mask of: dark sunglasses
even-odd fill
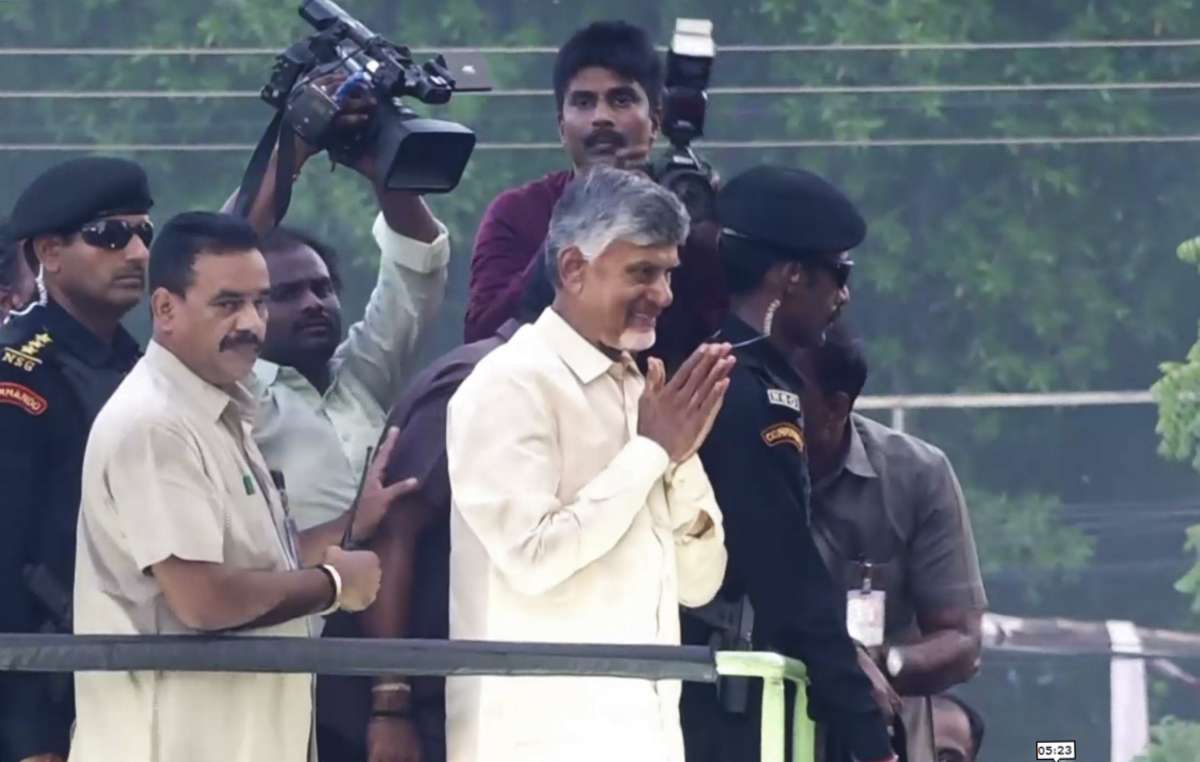
[[[840,289],[845,288],[851,274],[854,264],[854,260],[817,260],[810,263],[813,266],[822,268],[828,270],[833,276],[837,286]]]
[[[806,267],[817,267],[825,269],[832,274],[839,289],[845,288],[855,263],[851,260],[833,260],[824,258],[819,255],[811,255],[798,260]],[[785,259],[795,259],[794,253],[787,248],[750,237],[728,228],[722,228],[721,236],[743,241],[753,245],[785,252]]]
[[[133,223],[117,219],[106,219],[87,224],[80,229],[80,234],[83,241],[89,245],[110,250],[119,250],[127,246],[134,235],[141,239],[146,248],[150,246],[154,236],[154,228],[152,222],[144,221]]]

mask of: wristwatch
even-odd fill
[[[886,656],[885,665],[886,670],[889,676],[893,678],[898,677],[904,666],[904,661],[902,653],[900,649],[896,647],[889,648]]]

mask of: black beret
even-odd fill
[[[816,254],[840,253],[857,247],[865,238],[867,226],[852,202],[840,191],[824,179],[810,172],[789,168],[761,165],[739,174],[723,185],[717,196],[717,210],[723,235],[765,245],[780,259],[799,259]]]
[[[146,174],[139,165],[129,160],[109,157],[83,157],[58,164],[37,177],[19,197],[13,209],[7,233],[13,239],[21,239],[54,232],[74,230],[99,217],[120,214],[145,214],[153,205]]]

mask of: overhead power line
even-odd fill
[[[1141,48],[1179,48],[1200,47],[1200,38],[1178,39],[1055,40],[1035,41],[884,43],[764,44],[718,44],[717,53],[831,53],[854,52],[945,52],[1120,49]],[[153,56],[269,56],[277,54],[290,44],[285,42],[275,47],[0,47],[0,56],[119,56],[130,57]],[[552,55],[558,52],[557,46],[481,46],[463,47],[448,46],[433,48],[413,48],[414,54],[425,55],[436,53],[476,53],[494,55]]]
[[[1025,147],[1080,145],[1155,144],[1183,144],[1200,143],[1200,134],[1181,134],[1177,135],[1118,135],[1068,136],[921,138],[816,139],[812,140],[698,141],[696,147],[703,150],[755,150],[833,148],[976,147],[998,146]],[[232,152],[251,151],[255,145],[248,143],[0,143],[0,152],[112,152],[123,153],[148,152],[193,153]],[[523,151],[562,150],[559,142],[501,142],[476,144],[476,151]],[[894,407],[889,404],[880,407]]]
[[[1176,91],[1200,89],[1200,81],[1148,81],[1144,82],[1116,82],[1004,83],[965,84],[945,83],[911,84],[735,86],[710,88],[711,95],[774,95],[883,94],[1003,93],[1038,92]],[[89,100],[124,99],[256,99],[260,97],[259,90],[219,90],[124,89],[83,91],[67,90],[0,90],[0,99]],[[458,96],[509,97],[551,97],[552,89],[532,88],[512,88],[476,93],[463,93]]]

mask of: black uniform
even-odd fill
[[[83,455],[93,419],[140,356],[136,342],[119,326],[111,343],[104,342],[52,301],[13,315],[0,329],[0,480],[5,496],[0,505],[0,632],[32,633],[43,630],[69,632]],[[134,161],[90,155],[55,164],[32,181],[16,201],[5,235],[14,242],[46,235],[72,236],[90,223],[124,214],[145,214],[153,205],[145,172]],[[71,677],[0,672],[0,762],[53,752],[66,757],[73,707]],[[88,245],[111,249],[104,239]]]
[[[729,557],[727,575],[719,597],[732,602],[747,594],[755,610],[753,642],[755,650],[771,650],[805,661],[810,677],[810,715],[832,729],[862,759],[883,759],[892,751],[868,681],[858,666],[855,649],[847,633],[830,578],[809,529],[809,486],[801,410],[797,394],[801,383],[784,358],[760,334],[735,317],[729,317],[715,340],[732,343],[737,360],[724,404],[700,455],[722,511]],[[752,686],[750,706],[744,714],[729,714],[721,708],[712,685],[689,683],[684,686],[683,719],[688,761],[759,759],[760,727],[758,686]],[[709,630],[696,619],[683,617],[684,642],[700,645],[708,643]]]
[[[0,329],[0,479],[5,494],[0,515],[0,631],[28,633],[49,630],[68,632],[83,454],[92,420],[139,356],[137,343],[120,328],[111,346],[103,343],[58,305],[49,302],[16,315]],[[68,728],[73,717],[70,676],[0,673],[0,760],[20,759],[34,753],[68,752]]]

